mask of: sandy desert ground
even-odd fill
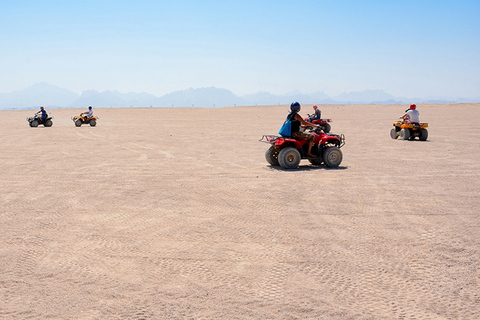
[[[284,170],[269,166],[263,157],[268,144],[257,141],[265,134],[276,134],[288,111],[288,106],[266,106],[207,109],[197,108],[95,109],[99,125],[76,128],[70,118],[84,110],[66,109],[48,110],[54,118],[53,128],[30,128],[24,119],[35,111],[1,111],[0,135],[0,319],[480,319],[480,159],[480,103],[476,104],[418,105],[422,120],[430,124],[427,142],[391,140],[389,133],[393,121],[401,115],[408,105],[320,105],[324,117],[333,119],[332,132],[346,134],[342,165],[337,170],[302,162],[298,170]],[[301,115],[313,112],[310,105],[303,105]]]

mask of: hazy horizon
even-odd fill
[[[104,91],[88,90],[79,95],[71,91],[44,82],[32,86],[20,91],[15,91],[9,94],[0,93],[0,110],[36,109],[42,105],[48,108],[84,108],[90,105],[96,108],[129,107],[201,107],[208,108],[240,106],[273,105],[287,105],[294,101],[298,101],[304,105],[314,104],[323,105],[335,104],[339,105],[346,104],[380,104],[393,105],[404,104],[408,105],[412,103],[421,104],[466,103],[480,103],[480,97],[473,99],[458,98],[448,99],[425,99],[417,97],[396,97],[381,90],[367,90],[359,92],[350,92],[331,97],[321,92],[307,94],[296,92],[288,93],[281,95],[276,95],[264,92],[239,96],[224,88],[209,87],[199,88],[191,88],[170,93],[160,97],[147,93],[122,93],[118,91]]]
[[[22,0],[0,4],[1,49],[0,92],[5,93],[24,89],[37,83],[46,82],[79,94],[87,90],[147,93],[158,96],[191,88],[213,87],[226,89],[240,96],[260,92],[282,94],[298,91],[304,93],[323,92],[330,97],[346,92],[360,92],[366,90],[382,90],[398,97],[452,97],[475,98],[480,94],[480,3],[476,1],[403,1],[398,3],[342,1],[338,2],[316,1],[231,1],[227,3],[219,1],[170,2],[166,1],[86,1],[79,3],[48,1],[40,3]]]
[[[319,90],[314,92],[304,92],[300,90],[293,90],[288,92],[274,93],[266,91],[260,91],[252,92],[240,95],[226,88],[210,86],[208,87],[202,87],[194,88],[192,87],[180,89],[163,94],[162,96],[180,92],[185,92],[191,90],[198,90],[212,88],[229,91],[240,97],[265,93],[278,96],[289,96],[297,94],[300,95],[306,95],[320,93],[325,94],[327,98],[335,98],[347,94],[352,94],[368,92],[382,92],[389,96],[391,94],[382,89],[366,89],[358,91],[344,91],[334,95],[328,95],[324,92]],[[111,92],[115,92],[121,94],[143,94],[152,95],[158,97],[162,97],[150,92],[121,91],[113,89],[99,90],[93,88],[84,90],[81,92],[77,92],[68,88],[49,83],[43,81],[43,82],[36,83],[22,89],[22,88],[8,92],[0,92],[0,94],[10,94],[27,90],[34,87],[43,85],[55,87],[59,89],[66,90],[80,96],[90,92],[102,93]],[[405,97],[391,96],[397,98],[405,98],[438,99],[480,99],[480,91],[476,96],[470,97],[454,96],[444,96]]]

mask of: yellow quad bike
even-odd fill
[[[390,132],[391,139],[397,139],[399,136],[401,140],[413,140],[417,137],[422,141],[426,141],[428,137],[428,131],[426,128],[428,127],[428,123],[405,123],[402,121],[397,121],[393,123],[393,127]]]
[[[83,124],[88,124],[91,126],[96,126],[96,122],[98,119],[98,118],[94,116],[89,118],[87,116],[83,115],[78,115],[80,116],[76,116],[72,117],[73,122],[74,122],[76,127],[80,127]]]

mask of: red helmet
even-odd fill
[[[43,110],[45,108],[42,106],[39,108]]]
[[[314,105],[313,108],[315,110],[318,108],[317,105]]]
[[[410,106],[410,110],[411,108],[412,110],[416,109],[416,105],[415,104],[411,104]]]

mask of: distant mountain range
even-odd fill
[[[304,104],[408,104],[413,102],[418,103],[445,103],[480,102],[480,98],[476,99],[430,99],[395,97],[381,90],[367,90],[359,92],[344,93],[331,98],[321,91],[309,94],[294,92],[282,95],[276,95],[265,92],[260,92],[239,97],[226,89],[212,87],[182,90],[159,97],[146,93],[121,93],[117,91],[106,91],[100,92],[93,90],[85,91],[80,95],[65,89],[43,82],[31,86],[23,90],[9,93],[0,93],[0,109],[4,110],[37,108],[42,105],[48,108],[83,108],[88,106],[103,107],[207,107],[205,108],[262,105],[282,105],[289,104],[293,101],[298,101]]]

